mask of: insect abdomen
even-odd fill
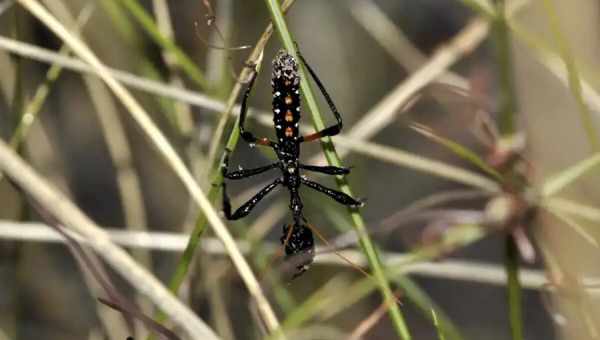
[[[300,117],[300,99],[299,90],[300,78],[296,61],[293,57],[283,50],[277,54],[273,62],[272,84],[273,92],[273,119],[277,137],[280,142],[286,139],[297,140],[299,134],[298,129]]]

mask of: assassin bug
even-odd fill
[[[309,179],[299,172],[304,171],[315,172],[330,175],[345,175],[351,172],[349,168],[326,166],[306,165],[299,161],[301,143],[318,140],[322,137],[337,135],[343,127],[342,118],[335,105],[319,79],[302,55],[298,54],[323,95],[336,119],[337,123],[313,134],[303,136],[299,134],[299,122],[301,117],[300,100],[300,76],[296,59],[284,50],[280,50],[272,62],[273,121],[277,139],[273,141],[265,137],[259,138],[245,129],[245,121],[247,113],[247,102],[258,72],[254,72],[247,86],[242,102],[239,123],[240,135],[250,146],[259,145],[272,148],[277,155],[278,161],[272,164],[252,169],[243,169],[233,172],[228,171],[230,150],[226,149],[222,164],[222,173],[225,179],[237,180],[254,176],[272,169],[279,169],[282,175],[262,189],[249,200],[233,212],[226,190],[226,183],[223,181],[223,213],[228,220],[236,220],[247,216],[258,203],[275,188],[281,185],[287,188],[290,194],[290,207],[293,217],[293,224],[284,226],[281,241],[285,247],[286,258],[300,254],[307,255],[301,263],[297,265],[298,272],[295,276],[299,275],[307,269],[314,255],[314,244],[313,235],[302,213],[303,206],[299,191],[302,185],[327,195],[339,203],[351,207],[361,207],[364,203],[346,194],[326,187]]]

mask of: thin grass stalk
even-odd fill
[[[479,45],[487,37],[490,26],[486,19],[476,18],[471,21],[443,47],[437,50],[427,62],[396,87],[358,121],[347,134],[355,139],[368,139],[390,124],[396,117],[398,113],[419,91],[445,73],[448,68]]]
[[[461,281],[498,286],[504,286],[506,282],[504,268],[496,265],[468,261],[454,260],[439,261],[418,263],[402,268],[404,274],[409,273],[432,278]],[[183,251],[189,235],[182,233],[154,232],[139,232],[108,228],[104,228],[112,242],[121,246],[133,249],[145,249],[163,252],[173,252],[178,253]],[[63,239],[45,224],[29,222],[24,223],[4,220],[0,220],[0,239],[27,242],[39,242],[55,244],[63,243]],[[548,203],[547,210],[551,207],[563,215],[585,219],[595,222],[600,221],[600,210],[562,199],[554,199]],[[522,269],[519,274],[524,288],[532,290],[541,290],[546,289],[547,281],[542,270],[532,270]],[[203,241],[202,253],[211,255],[226,256],[226,251],[217,239],[213,237],[205,237]],[[348,263],[342,260],[335,254],[325,254],[322,249],[318,249],[319,256],[315,259],[315,265],[325,265],[347,267]],[[396,264],[404,265],[409,255],[402,253],[387,252],[382,254],[391,268]],[[360,250],[343,250],[342,254],[360,266],[368,266]],[[274,254],[280,247],[279,243],[265,241],[261,243],[265,257]],[[238,246],[245,255],[255,251],[254,244],[250,241],[237,240]],[[87,242],[76,235],[71,235],[80,243]],[[571,209],[581,209],[590,210],[581,214]],[[559,209],[558,205],[566,205]]]
[[[10,144],[13,149],[19,149],[25,140],[31,128],[37,120],[39,114],[43,105],[51,90],[54,83],[60,75],[62,70],[62,67],[54,63],[48,70],[44,80],[37,88],[32,99],[27,104],[10,140]],[[62,56],[68,55],[69,49],[63,45],[58,53]]]
[[[496,14],[493,21],[496,41],[497,58],[499,66],[500,108],[499,128],[500,132],[504,138],[510,138],[516,131],[516,125],[515,120],[517,108],[516,97],[514,86],[511,39],[507,22],[507,12],[504,0],[496,0]],[[507,283],[508,313],[512,337],[513,340],[523,340],[522,296],[522,287],[518,276],[519,266],[519,257],[516,242],[510,233],[506,236],[505,263],[505,268],[507,276]]]
[[[592,222],[600,223],[600,209],[596,207],[586,205],[576,202],[562,198],[554,197],[541,203],[544,205],[543,206],[551,212],[555,209],[561,212],[581,218],[586,219]]]
[[[553,175],[546,179],[542,186],[541,193],[543,197],[547,198],[556,194],[571,184],[575,181],[600,165],[600,153],[595,153],[589,157],[561,171],[557,174]]]
[[[157,69],[156,64],[146,52],[146,37],[141,30],[138,29],[138,24],[135,20],[131,20],[131,16],[121,2],[112,0],[102,0],[101,3],[111,22],[126,45],[130,48],[128,53],[134,61],[137,73],[141,74],[152,79],[163,79],[163,75],[161,71]],[[163,96],[154,97],[154,98],[163,114],[166,116],[168,122],[184,141],[190,135],[192,126],[192,119],[189,112],[179,111],[182,106],[185,107],[186,103],[181,103],[174,101],[165,100]],[[157,9],[157,24],[155,24],[162,33],[162,9]],[[171,71],[170,76],[174,75],[173,74],[171,65],[178,66],[175,57],[171,58],[172,64],[165,62],[166,68]],[[161,48],[161,57],[167,54],[172,55],[168,49]],[[164,33],[163,34],[166,39],[172,39],[172,34]]]
[[[14,82],[12,92],[12,97],[9,104],[10,110],[8,114],[9,122],[12,127],[16,128],[18,124],[17,122],[23,118],[24,108],[25,102],[23,70],[23,58],[19,56],[13,56],[14,74]],[[17,41],[20,37],[20,24],[21,8],[15,7],[11,12],[9,27],[9,35]]]
[[[411,265],[425,261],[430,261],[452,250],[464,247],[481,239],[486,235],[480,227],[472,225],[460,225],[452,228],[446,238],[435,244],[415,250],[398,261],[394,261],[394,265],[387,268],[385,274],[388,279],[395,281],[404,292],[407,298],[419,308],[426,317],[430,317],[430,310],[433,308],[439,311],[443,326],[448,336],[454,340],[462,340],[462,336],[450,319],[446,317],[427,294],[411,280],[405,276]],[[361,299],[367,296],[377,288],[377,283],[370,278],[366,277],[356,281],[347,289],[340,292],[340,297],[317,301],[318,306],[306,303],[300,306],[284,321],[283,326],[286,330],[290,327],[298,327],[304,322],[313,317],[316,312],[322,311],[324,318],[330,318],[347,309]],[[321,304],[326,304],[328,300],[336,303],[332,307],[326,310]]]
[[[369,238],[363,218],[356,210],[350,210],[355,229],[358,233],[361,245],[367,257],[372,270],[374,277],[378,284],[385,302],[390,306],[388,311],[395,329],[399,336],[403,339],[410,340],[411,336],[398,305],[395,301],[395,297],[385,276],[383,267],[381,263],[374,245]],[[285,48],[298,60],[295,42],[289,31],[279,4],[277,0],[266,0],[266,4]],[[326,127],[311,88],[307,76],[301,77],[301,86],[302,92],[312,115],[314,126],[318,131]],[[330,165],[337,166],[342,166],[330,137],[322,139],[322,144],[323,150]],[[352,196],[352,192],[346,180],[342,177],[337,177],[337,181],[340,189],[345,193]],[[300,63],[300,68],[303,75],[308,75],[303,65]]]
[[[516,110],[516,104],[514,88],[514,84],[511,42],[507,23],[506,10],[504,0],[496,0],[496,15],[493,21],[494,27],[496,50],[499,68],[498,73],[500,90],[499,94],[500,98],[499,109],[500,109],[499,128],[501,134],[507,137],[514,133],[516,128],[515,122]]]
[[[108,73],[114,78],[127,85],[132,88],[147,92],[154,95],[168,98],[204,108],[213,111],[221,111],[225,108],[225,104],[206,95],[198,92],[173,87],[161,82],[145,77],[141,77],[132,73],[112,68],[107,68]],[[64,68],[77,72],[93,74],[99,76],[98,72],[94,68],[77,58],[63,56],[53,51],[13,39],[0,36],[0,48],[5,49],[17,55],[50,64],[55,64]]]
[[[216,234],[222,241],[235,266],[249,291],[257,303],[258,309],[263,317],[267,328],[273,333],[280,327],[278,320],[248,264],[244,258],[228,230],[221,220],[204,193],[197,184],[181,159],[159,129],[150,119],[147,113],[126,89],[121,84],[111,77],[103,63],[93,54],[89,48],[71,34],[44,8],[37,2],[33,0],[18,0],[32,14],[39,19],[51,30],[71,47],[73,51],[97,70],[107,85],[122,102],[128,111],[156,148],[184,185],[191,197],[205,213]]]
[[[208,90],[210,86],[203,73],[196,65],[190,57],[181,49],[177,46],[175,42],[164,35],[157,26],[153,19],[137,1],[138,0],[120,0],[121,3],[154,41],[164,49],[172,53],[178,64],[198,87],[204,90]]]
[[[201,236],[205,230],[207,221],[206,217],[201,213],[196,221],[194,230],[190,236],[190,240],[185,250],[173,276],[170,281],[169,287],[173,292],[177,292],[184,278],[187,274],[192,258]],[[211,169],[216,169],[211,172],[212,182],[213,184],[209,191],[207,196],[211,202],[215,201],[219,191],[219,187],[223,180],[221,172],[216,166],[216,164],[211,164]],[[248,59],[248,63],[257,61],[267,41],[270,37],[273,29],[268,27],[265,31]],[[223,115],[228,115],[233,110],[236,101],[242,89],[242,84],[237,83],[234,87],[230,95]],[[237,120],[226,144],[226,148],[234,149],[239,139],[239,125]],[[240,78],[248,77],[250,73],[245,68],[241,73]]]
[[[189,241],[176,267],[175,272],[169,281],[169,289],[176,295],[188,272],[199,242],[206,228],[208,220],[206,214],[201,211],[195,223],[195,226],[190,236]],[[250,55],[246,61],[249,64],[255,64],[260,58],[267,42],[271,37],[273,30],[273,26],[271,22],[262,34]],[[210,163],[212,185],[208,192],[207,197],[210,202],[215,202],[217,198],[223,178],[221,171],[216,164]],[[227,101],[223,116],[225,121],[232,111],[243,87],[241,83],[237,82],[234,86]],[[234,124],[225,147],[231,150],[234,150],[239,139],[239,117]],[[239,79],[246,79],[249,77],[251,70],[244,68],[241,72]],[[166,318],[166,314],[161,312],[155,317],[158,322],[163,322]],[[283,5],[287,10],[296,1],[294,0],[287,0]]]
[[[171,278],[169,286],[172,291],[176,292],[182,280],[188,272],[189,264],[206,226],[207,220],[205,215],[201,213],[197,220],[194,230],[190,236],[190,240],[177,267],[175,275]],[[272,35],[273,29],[272,24],[269,24],[260,38],[251,54],[247,59],[247,63],[256,63],[261,55],[265,45]],[[216,164],[211,164],[211,168],[214,169],[211,174],[212,184],[207,196],[211,202],[216,201],[223,178],[221,171],[216,166]],[[223,115],[230,115],[241,92],[243,85],[237,82],[228,99]],[[239,119],[237,119],[233,127],[226,143],[225,147],[231,150],[235,150],[239,137]],[[240,75],[240,80],[249,77],[251,71],[245,68]],[[288,9],[295,0],[287,0],[284,4]]]
[[[522,304],[522,289],[519,277],[519,253],[515,242],[512,237],[507,237],[505,241],[506,247],[505,265],[507,276],[507,293],[511,334],[513,340],[524,340],[523,327]]]
[[[93,222],[84,214],[66,197],[54,188],[38,174],[3,141],[0,141],[0,170],[13,180],[17,186],[29,195],[32,199],[49,212],[65,227],[74,231],[86,239],[91,247],[125,279],[134,287],[149,298],[158,306],[167,311],[172,315],[178,326],[185,330],[191,339],[217,339],[213,331],[188,308],[169,292],[154,276],[132,259],[128,253],[110,241],[107,233]]]
[[[346,134],[342,134],[335,137],[342,142],[339,147],[341,156],[351,151],[401,166],[406,166],[413,169],[468,185],[477,187],[490,192],[499,192],[499,186],[491,180],[471,171],[452,166],[444,163],[408,153],[399,149],[360,140],[361,138]],[[150,79],[138,77],[129,73],[109,68],[109,73],[116,79],[131,87],[157,95],[181,101],[213,111],[225,111],[230,112],[240,109],[235,103],[241,87],[236,86],[226,103],[208,97],[200,93],[176,88]],[[85,64],[73,58],[63,58],[58,54],[31,45],[0,37],[0,48],[5,48],[12,52],[45,62],[55,63],[75,71],[90,73],[98,75],[95,71]],[[248,117],[268,126],[273,124],[271,114],[260,113]],[[311,162],[317,163],[320,156],[311,158]],[[227,146],[235,145],[230,138],[227,142]],[[214,177],[216,181],[220,183],[218,177]],[[232,134],[238,134],[233,129]],[[301,125],[301,131],[305,127]],[[244,78],[243,74],[240,78]]]
[[[174,41],[174,32],[171,18],[169,12],[169,6],[167,0],[153,0],[153,6],[156,18],[156,25],[159,32],[168,40]],[[191,109],[188,104],[177,101],[173,102],[175,123],[177,124],[177,129],[184,137],[188,138],[193,131],[194,125]],[[177,61],[177,57],[172,50],[162,49],[162,55],[163,61],[169,71],[169,76],[168,83],[174,87],[184,89],[185,85],[178,73]],[[193,150],[197,152],[198,150]]]
[[[441,328],[436,311],[433,309],[432,308],[431,312],[434,323],[434,325],[437,331],[439,340],[446,340],[444,333]]]
[[[542,0],[552,34],[557,45],[559,54],[564,63],[567,70],[569,83],[570,88],[579,109],[580,119],[586,133],[592,151],[596,152],[600,151],[600,142],[598,132],[595,127],[591,111],[585,102],[583,95],[582,84],[577,65],[568,43],[561,31],[559,17],[554,4],[552,0]]]

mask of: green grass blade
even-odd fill
[[[587,228],[582,225],[576,220],[570,216],[559,210],[557,211],[549,211],[554,215],[561,220],[574,231],[585,240],[589,243],[596,248],[600,248],[600,244],[594,235],[587,230]]]
[[[464,339],[459,330],[426,293],[414,282],[404,275],[406,266],[413,264],[434,259],[452,250],[464,247],[481,239],[486,235],[484,229],[474,225],[458,225],[452,227],[438,243],[414,250],[410,257],[398,264],[387,268],[385,274],[388,279],[393,281],[403,290],[403,295],[421,311],[425,317],[431,318],[430,309],[437,309],[440,324],[446,335],[452,340],[460,340]],[[283,322],[284,328],[299,327],[306,321],[314,317],[316,312],[322,313],[322,318],[330,319],[337,314],[346,310],[351,306],[367,296],[378,287],[376,282],[370,278],[366,277],[356,281],[348,288],[331,297],[330,301],[336,302],[328,308],[322,305],[328,301],[316,301],[317,306],[306,304],[299,306],[295,313]]]
[[[446,340],[446,339],[440,325],[435,309],[431,309],[432,318],[433,318],[434,325],[436,328],[438,335],[439,340]]]
[[[464,5],[472,10],[478,14],[487,18],[492,19],[496,16],[493,6],[489,0],[460,0]]]
[[[542,204],[548,211],[553,212],[557,210],[561,212],[582,218],[593,222],[600,223],[600,209],[569,200],[556,197],[544,201]]]
[[[207,220],[206,215],[200,212],[187,245],[177,265],[174,273],[169,282],[169,290],[177,295],[182,283],[187,275],[199,242],[207,226]],[[208,200],[214,204],[217,200],[223,178],[221,171],[216,164],[210,164],[211,171],[211,181],[212,185],[207,194]],[[249,64],[253,64],[258,61],[267,42],[271,37],[273,30],[272,24],[269,24],[246,61]],[[243,87],[241,83],[236,83],[228,99],[224,115],[229,115],[234,107]],[[235,121],[225,147],[231,150],[235,150],[239,139],[239,118]],[[166,319],[166,315],[160,311],[155,317],[157,321],[163,323]],[[239,78],[246,79],[250,76],[250,69],[244,68]],[[294,0],[287,0],[283,6],[287,9],[296,1]]]
[[[494,31],[496,40],[497,58],[499,66],[500,94],[500,109],[499,128],[500,132],[504,138],[509,138],[515,134],[517,129],[516,124],[516,114],[517,110],[516,93],[514,85],[514,72],[512,60],[511,41],[505,4],[505,0],[500,0],[496,2],[496,14],[494,22]],[[505,237],[506,246],[505,263],[505,269],[507,276],[507,292],[509,309],[508,313],[510,324],[512,340],[523,340],[522,298],[521,300],[522,288],[519,279],[519,254],[515,239],[508,233]],[[517,174],[518,170],[511,169],[512,174]]]
[[[206,79],[203,73],[188,55],[183,50],[179,48],[173,40],[169,39],[162,34],[153,19],[137,1],[138,0],[119,0],[123,5],[154,41],[154,42],[174,55],[176,62],[190,79],[194,81],[201,89],[206,90],[210,89],[210,85]]]
[[[594,121],[592,114],[583,97],[582,83],[576,63],[575,59],[570,50],[569,44],[561,32],[559,16],[554,5],[553,0],[542,0],[551,31],[558,48],[560,56],[564,63],[567,70],[569,85],[578,107],[581,121],[587,136],[589,144],[594,152],[600,151],[600,142],[597,131],[594,125]]]
[[[585,174],[593,169],[600,164],[600,153],[596,153],[588,158],[579,162],[576,164],[551,177],[544,182],[541,192],[544,197],[548,197],[554,195]]]
[[[495,178],[499,182],[503,181],[502,175],[490,166],[480,157],[477,154],[466,147],[458,143],[437,134],[431,129],[421,124],[412,124],[411,128],[422,135],[445,147],[464,160],[470,163]]]
[[[389,314],[393,324],[399,336],[403,339],[408,340],[412,338],[399,308],[395,302],[395,298],[387,280],[385,276],[384,270],[376,250],[367,233],[365,223],[361,215],[356,211],[350,211],[355,229],[360,237],[360,242],[370,264],[374,277],[377,281],[382,294],[386,303],[390,304]],[[279,2],[275,0],[265,0],[283,44],[290,54],[297,57],[296,47],[283,16]],[[314,125],[317,130],[322,130],[325,126],[307,77],[302,77],[301,83],[301,87],[304,97],[311,112]],[[323,149],[329,164],[335,166],[341,166],[341,162],[335,150],[335,148],[330,138],[326,138],[322,143]],[[349,195],[353,195],[348,184],[343,177],[337,178],[340,190]],[[303,74],[308,74],[305,70],[303,65],[299,64]]]
[[[523,328],[522,305],[522,288],[519,281],[519,254],[518,249],[512,237],[506,237],[506,249],[505,266],[507,274],[507,291],[508,295],[509,317],[512,339],[515,340],[523,340]]]

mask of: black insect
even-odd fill
[[[299,187],[303,185],[325,194],[343,205],[360,208],[364,203],[344,193],[323,186],[302,175],[300,171],[309,171],[332,175],[344,175],[349,173],[350,169],[341,167],[308,165],[299,162],[300,143],[314,141],[322,137],[338,135],[342,128],[342,118],[318,77],[300,54],[299,56],[322,93],[338,123],[312,134],[301,136],[298,128],[301,115],[299,86],[300,80],[297,61],[285,51],[280,50],[273,61],[272,83],[273,95],[273,119],[277,140],[273,141],[265,137],[260,139],[245,129],[245,121],[247,110],[247,101],[253,87],[257,75],[255,71],[248,84],[242,101],[239,126],[241,137],[252,146],[257,145],[272,147],[278,158],[277,162],[262,167],[228,172],[230,150],[226,149],[222,165],[223,177],[234,180],[250,177],[274,169],[280,169],[282,175],[261,190],[253,197],[232,213],[230,201],[226,191],[226,184],[223,182],[223,209],[225,217],[230,220],[236,220],[247,216],[258,203],[277,186],[282,185],[288,188],[290,195],[290,206],[294,222],[291,226],[285,226],[281,240],[285,247],[286,257],[302,254],[306,259],[297,265],[298,272],[295,276],[299,275],[306,270],[314,255],[314,242],[312,233],[302,214],[303,205],[299,193]]]

